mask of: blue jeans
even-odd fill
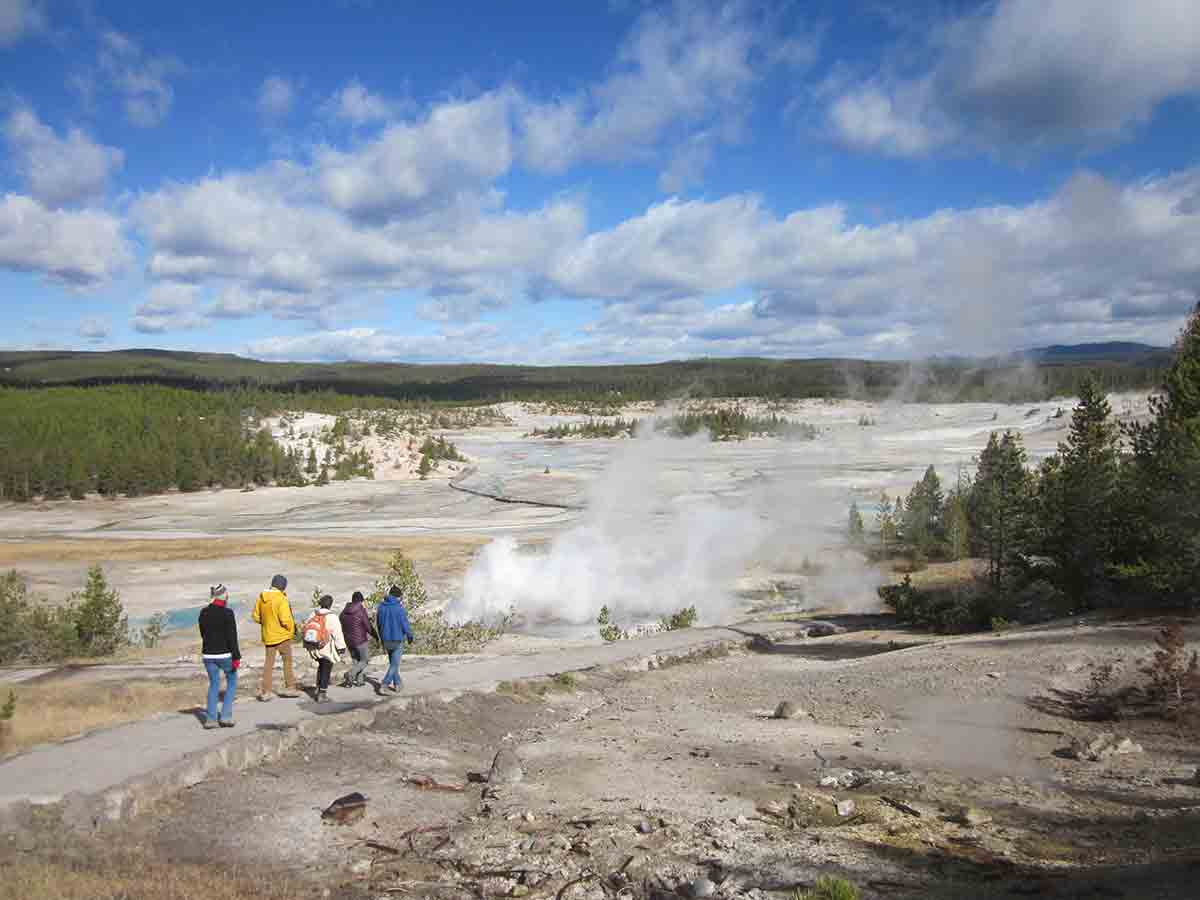
[[[389,666],[381,684],[381,688],[393,684],[399,689],[401,682],[398,669],[404,651],[405,641],[384,641],[384,647],[389,659]]]
[[[232,659],[205,659],[204,662],[209,680],[206,715],[209,722],[217,721],[217,706],[220,689],[220,679],[221,673],[225,673],[225,693],[220,719],[231,722],[233,718],[233,705],[236,691],[238,672],[232,668]]]

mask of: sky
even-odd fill
[[[391,2],[363,0],[182,4],[72,0],[0,0],[0,345],[8,349],[153,347],[234,353],[272,360],[530,363],[610,363],[727,356],[913,358],[937,354],[987,354],[1058,343],[1122,340],[1169,344],[1200,297],[1200,3],[1195,0],[792,0],[788,2]]]

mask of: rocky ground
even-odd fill
[[[1200,788],[1193,779],[1200,757],[1194,732],[1150,718],[1095,724],[1064,718],[1053,705],[1028,701],[1084,687],[1099,663],[1148,656],[1157,622],[1063,624],[1038,630],[937,642],[890,628],[883,619],[845,620],[854,630],[837,636],[775,644],[667,669],[624,675],[589,673],[391,709],[368,730],[308,745],[280,763],[210,781],[102,839],[176,862],[224,862],[304,876],[313,897],[784,897],[823,874],[843,874],[868,897],[1193,897],[1200,852]],[[1096,760],[1071,758],[1072,743],[1085,746],[1104,731],[1130,742]],[[339,824],[321,814],[334,799],[356,791],[368,798]],[[500,750],[517,754],[490,778],[489,768]],[[27,836],[23,850],[36,855],[39,839]]]

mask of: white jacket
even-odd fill
[[[340,662],[339,650],[346,650],[347,647],[338,614],[333,609],[322,609],[318,608],[312,612],[324,616],[326,627],[330,637],[329,641],[319,650],[308,650],[309,654],[314,660],[327,659],[335,663]]]

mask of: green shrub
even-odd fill
[[[670,631],[689,628],[693,626],[697,620],[698,616],[695,606],[690,606],[679,610],[671,615],[662,617],[659,622],[663,631]]]
[[[408,613],[414,636],[412,652],[428,655],[441,655],[473,652],[505,633],[511,620],[511,613],[491,624],[475,621],[453,624],[447,622],[442,611],[428,609],[428,593],[412,562],[398,550],[389,562],[386,572],[376,582],[373,591],[367,599],[369,613],[373,613],[375,607],[383,600],[392,584],[401,589],[403,603]]]
[[[0,721],[8,721],[14,718],[16,705],[16,696],[14,691],[10,690],[7,701],[2,705],[0,705]]]
[[[1001,616],[993,616],[991,620],[991,630],[994,632],[1004,632],[1014,627],[1013,624],[1003,617]]]
[[[86,656],[103,656],[110,655],[130,641],[128,624],[118,592],[110,589],[99,565],[93,565],[89,570],[85,586],[82,591],[72,595],[70,604],[74,609],[74,617],[81,650]]]
[[[988,630],[994,620],[1009,621],[1015,616],[1015,606],[1007,589],[978,584],[959,585],[918,590],[907,574],[901,583],[879,587],[878,593],[883,602],[892,608],[901,623],[942,633],[960,633]]]
[[[828,876],[821,876],[811,890],[794,892],[792,900],[859,900],[860,894],[857,888],[845,879]]]
[[[159,612],[150,617],[140,631],[140,641],[143,647],[153,650],[161,641],[166,629],[167,617],[165,613]]]
[[[568,672],[555,674],[552,681],[561,689],[569,691],[575,691],[578,687],[578,680],[574,673]]]
[[[607,642],[613,642],[628,638],[629,634],[610,621],[610,614],[607,604],[601,608],[597,618],[597,624],[599,627],[599,633],[602,639]]]

